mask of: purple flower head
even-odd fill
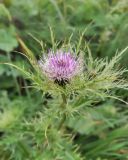
[[[83,64],[80,58],[74,56],[69,52],[64,52],[59,50],[55,53],[54,53],[50,51],[48,54],[48,56],[43,58],[43,59],[39,61],[39,65],[41,69],[46,76],[47,77],[55,82],[57,82],[59,84],[66,84],[66,82],[69,82],[73,77],[81,74],[83,70]]]

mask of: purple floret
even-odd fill
[[[80,58],[74,56],[69,52],[57,51],[56,53],[50,52],[49,52],[47,57],[45,57],[41,60],[39,61],[39,65],[43,72],[46,76],[47,77],[52,80],[60,82],[59,81],[67,82],[70,81],[73,77],[81,74],[83,69],[83,64]]]

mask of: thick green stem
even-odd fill
[[[62,94],[62,103],[60,107],[61,107],[62,111],[64,111],[67,104],[67,98],[65,94]],[[66,119],[66,113],[64,112],[62,116],[62,118],[59,124],[58,129],[59,131],[61,129]]]
[[[65,94],[62,94],[62,99],[63,101],[61,105],[62,109],[63,107],[64,109],[67,104],[67,98]]]

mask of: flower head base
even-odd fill
[[[46,76],[47,77],[60,85],[65,85],[63,84],[69,83],[69,82],[73,77],[81,74],[83,69],[82,70],[83,66],[81,59],[72,55],[70,52],[57,51],[56,53],[50,52],[49,52],[47,57],[45,57],[41,60],[39,61],[39,65],[43,72]]]

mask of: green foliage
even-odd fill
[[[18,46],[18,44],[16,38],[16,34],[14,26],[12,25],[7,26],[3,23],[1,24],[0,25],[0,50],[2,50],[8,52],[12,51],[14,48]],[[10,23],[8,22],[12,20],[12,19],[10,14],[8,10],[6,10],[8,9],[3,6],[5,5],[0,4],[0,20],[4,20],[3,21],[4,23],[6,19],[6,23]]]
[[[96,109],[94,110],[95,109],[86,108],[86,112],[81,111],[81,116],[80,118],[78,114],[77,117],[71,118],[69,122],[68,123],[69,127],[73,128],[74,131],[77,132],[83,136],[77,136],[77,143],[81,145],[81,149],[84,154],[86,155],[87,159],[91,157],[92,159],[96,159],[99,156],[103,158],[114,159],[120,158],[121,159],[126,159],[128,158],[127,149],[127,141],[128,137],[127,134],[128,130],[127,121],[127,111],[120,111],[120,114],[118,111],[114,105],[113,107],[111,103],[107,103],[109,104],[102,105],[98,105]],[[87,143],[87,145],[84,144]]]
[[[17,39],[16,41],[15,35],[15,31],[13,26],[9,26],[11,27],[5,28],[5,26],[3,30],[1,27],[0,32],[0,38],[1,36],[0,45],[0,49],[5,51],[8,52],[12,51],[14,48],[18,46]]]
[[[127,15],[128,17],[127,10],[127,0],[117,1],[112,0],[111,2],[107,1],[98,0],[98,1],[93,0],[81,1],[65,1],[57,0],[59,1],[51,0],[31,0],[23,1],[25,0],[20,1],[12,0],[10,6],[8,7],[11,14],[13,18],[12,19],[13,23],[16,27],[24,39],[31,48],[38,53],[39,53],[35,46],[33,48],[33,40],[29,39],[29,41],[25,39],[29,37],[26,34],[31,33],[35,36],[51,45],[49,27],[51,27],[54,29],[56,40],[63,41],[70,36],[73,31],[74,33],[73,40],[75,40],[77,36],[79,31],[82,31],[89,25],[84,38],[92,42],[90,44],[94,55],[98,55],[103,56],[110,55],[108,56],[114,55],[116,49],[123,49],[127,44]],[[17,12],[18,9],[22,12]],[[124,61],[126,57],[125,56]]]
[[[128,51],[126,47],[128,40],[128,0],[71,0],[66,1],[60,0],[24,0],[20,1],[14,0],[2,0],[0,3],[0,92],[0,159],[3,160],[98,160],[128,160],[128,127],[127,123],[128,119],[127,106],[128,96],[127,69],[123,69],[127,64],[127,57]],[[42,54],[46,54],[50,47],[54,50],[61,49],[65,50],[69,49],[82,57],[85,64],[85,73],[80,77],[75,77],[67,87],[63,88],[47,79],[42,73],[38,65],[38,59]],[[80,33],[84,34],[79,38]]]

